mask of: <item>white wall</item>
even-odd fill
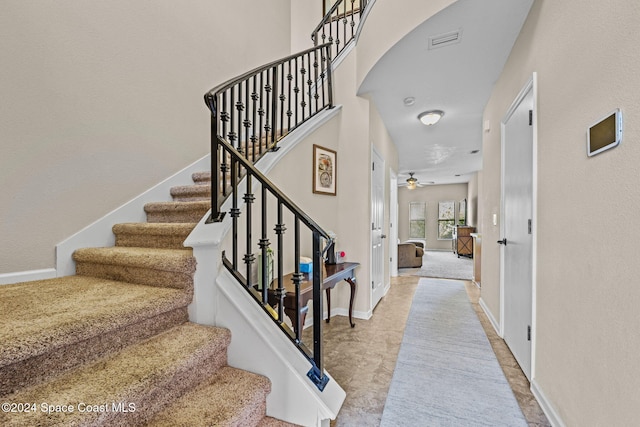
[[[0,18],[0,53],[3,58],[0,77],[0,181],[2,185],[0,192],[0,274],[53,267],[55,244],[207,153],[209,149],[209,115],[203,101],[203,94],[212,87],[255,66],[290,54],[290,0],[276,0],[268,2],[229,2],[217,0],[158,1],[154,2],[132,1],[61,0],[54,2],[3,0]]]
[[[500,121],[521,89],[535,71],[538,77],[538,224],[536,316],[537,320],[534,386],[542,392],[558,419],[568,426],[637,424],[640,404],[640,366],[637,362],[640,351],[639,316],[640,290],[636,268],[638,233],[635,223],[640,207],[640,189],[638,185],[638,162],[640,158],[640,85],[638,48],[640,41],[637,25],[640,20],[640,4],[632,0],[605,0],[586,6],[581,0],[537,1],[534,5],[485,110],[483,119],[492,121],[491,131],[484,134],[483,151],[484,161],[480,202],[483,239],[487,242],[499,240],[499,226],[492,226],[491,215],[500,211]],[[586,130],[589,125],[618,106],[624,113],[624,140],[619,147],[592,158],[586,156]],[[482,297],[495,318],[499,320],[499,246],[484,243],[482,262]]]
[[[357,74],[356,79],[358,87],[363,82],[366,76],[380,58],[394,45],[410,32],[425,21],[456,1],[454,0],[433,0],[429,1],[419,0],[404,0],[400,3],[396,0],[376,0],[370,12],[365,25],[362,31],[358,45]]]

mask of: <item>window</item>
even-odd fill
[[[438,226],[438,240],[451,240],[453,237],[453,231],[455,224],[455,201],[446,201],[438,203],[439,207]]]
[[[409,238],[414,239],[426,239],[426,203],[422,202],[410,202],[410,227]]]
[[[466,225],[466,199],[464,199],[459,202],[458,220],[458,224],[461,225]]]

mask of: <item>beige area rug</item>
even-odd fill
[[[472,280],[473,276],[473,259],[462,257],[458,258],[456,254],[450,251],[425,251],[423,258],[423,263],[421,268],[413,268],[399,269],[400,274],[405,275],[411,275],[434,278],[441,278],[463,280]]]

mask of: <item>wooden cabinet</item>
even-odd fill
[[[458,257],[463,256],[467,256],[473,259],[473,238],[470,233],[475,233],[476,230],[475,227],[465,226],[457,226],[456,231],[455,250]]]

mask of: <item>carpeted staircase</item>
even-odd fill
[[[181,246],[186,237],[210,207],[210,173],[193,174],[194,185],[171,188],[172,201],[146,204],[147,223],[114,225],[117,246],[105,248],[82,248],[73,253],[77,275],[53,279],[0,286],[0,400],[3,404],[0,420],[1,426],[50,426],[54,425],[93,426],[285,426],[292,425],[266,416],[266,397],[270,391],[270,381],[264,377],[227,366],[227,348],[232,338],[228,330],[188,323],[187,307],[193,296],[193,276],[197,265],[191,249]]]

